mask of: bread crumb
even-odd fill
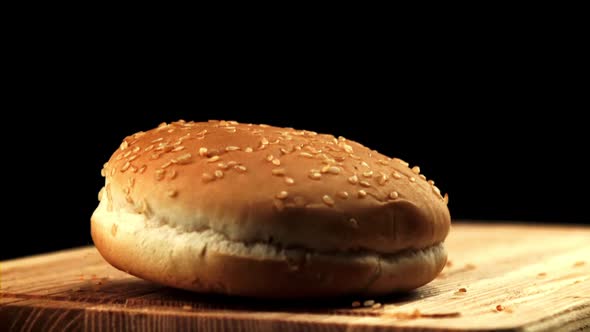
[[[353,306],[351,307],[360,307],[361,303],[358,301],[353,301],[351,305]]]
[[[579,267],[585,265],[585,262],[583,261],[578,261],[572,266],[577,267]]]
[[[184,310],[188,310],[186,311],[191,310],[192,310],[192,306],[188,305],[186,305],[182,306],[183,311]]]
[[[375,302],[374,300],[367,300],[363,302],[363,306],[368,307],[372,306],[376,303]]]
[[[540,274],[539,272],[537,276],[540,277],[545,277],[547,274],[545,272],[541,272]]]
[[[457,291],[459,292],[463,292],[463,293],[467,292],[466,288],[461,288]]]
[[[469,270],[477,269],[475,268],[477,267],[473,264],[469,263],[465,265],[465,268]]]
[[[504,310],[504,306],[503,306],[500,304],[496,306],[496,310],[498,311],[502,311]]]

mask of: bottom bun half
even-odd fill
[[[359,296],[374,296],[415,289],[433,280],[440,272],[446,263],[447,255],[442,243],[418,250],[408,250],[390,254],[382,254],[371,252],[320,252],[302,248],[286,249],[274,243],[248,243],[233,241],[213,230],[183,231],[165,224],[146,219],[144,215],[125,212],[108,212],[104,206],[95,211],[92,217],[92,237],[99,252],[111,264],[119,269],[146,280],[186,290],[263,298],[313,298],[354,295]]]

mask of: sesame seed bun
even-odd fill
[[[180,121],[127,137],[101,171],[107,182],[99,194],[100,202],[92,217],[92,237],[97,248],[106,260],[114,266],[136,276],[169,286],[197,291],[270,298],[286,298],[354,295],[377,295],[416,288],[433,280],[447,262],[443,243],[451,225],[446,200],[432,181],[428,181],[417,166],[411,167],[401,159],[392,159],[350,140],[293,129],[222,121],[199,123]]]

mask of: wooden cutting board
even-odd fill
[[[320,302],[264,301],[195,294],[151,284],[114,269],[103,260],[94,247],[75,249],[0,263],[0,331],[46,331],[79,330],[101,331],[136,330],[165,330],[292,331],[416,331],[502,330],[507,331],[562,331],[590,329],[590,228],[495,224],[455,223],[447,243],[450,261],[444,271],[435,281],[411,293],[376,299],[343,299]],[[353,300],[375,300],[381,306],[352,308]]]

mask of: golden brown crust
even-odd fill
[[[112,211],[134,211],[142,214],[148,219],[159,219],[185,231],[211,229],[234,241],[247,242],[258,241],[275,243],[283,247],[304,248],[320,252],[365,250],[381,253],[392,253],[411,248],[425,248],[444,241],[450,228],[450,215],[440,191],[419,174],[419,168],[410,168],[401,160],[389,158],[350,140],[290,129],[226,122],[190,123],[181,121],[127,137],[102,170],[106,177],[105,196]]]

